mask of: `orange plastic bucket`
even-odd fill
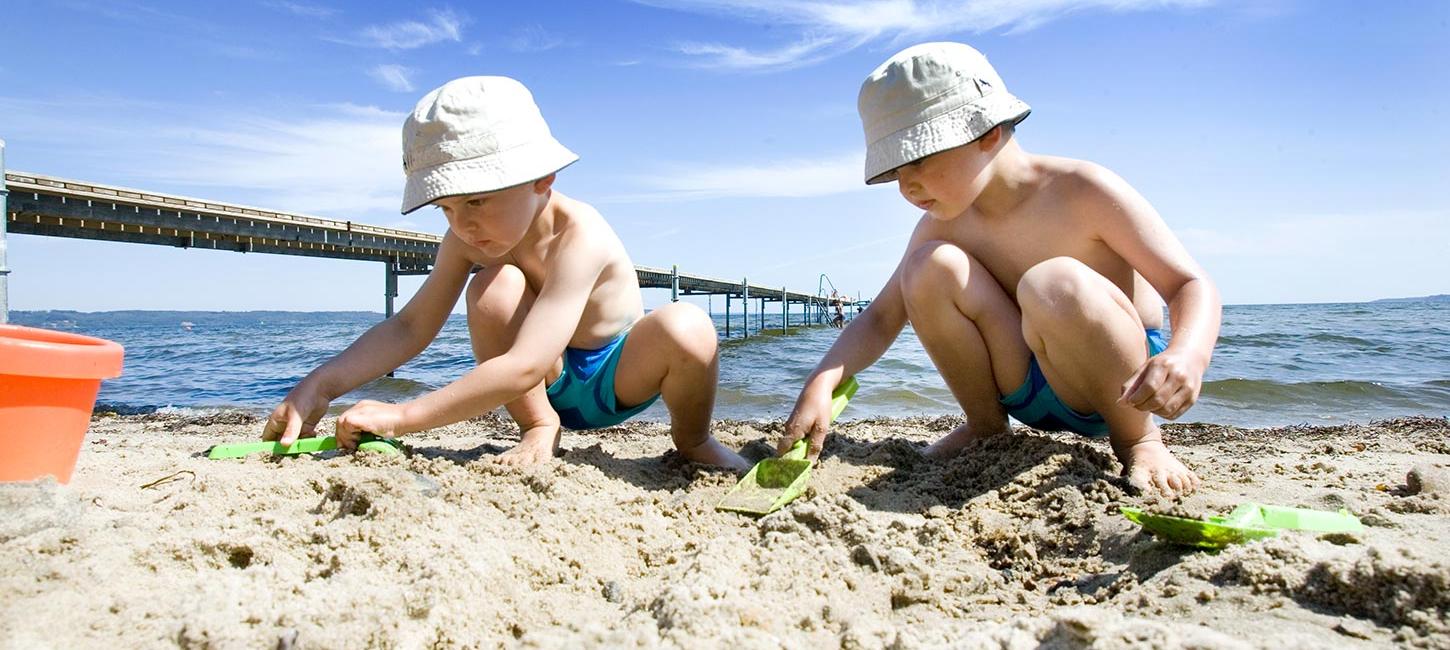
[[[102,379],[121,375],[124,351],[121,345],[104,339],[0,323],[0,481],[28,481],[52,474],[61,483],[69,482],[86,432]]]

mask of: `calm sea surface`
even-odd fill
[[[1224,326],[1200,402],[1180,420],[1258,426],[1341,423],[1410,415],[1450,416],[1450,302],[1229,306],[1224,309]],[[218,312],[12,312],[13,323],[67,330],[117,341],[127,348],[123,377],[103,383],[100,406],[125,413],[167,409],[200,410],[219,408],[270,410],[305,373],[340,350],[382,317],[374,313]],[[826,326],[794,329],[782,337],[779,312],[765,317],[766,334],[739,339],[739,313],[732,320],[733,337],[723,343],[717,418],[785,418],[804,378],[839,333]],[[934,415],[960,412],[909,327],[881,360],[858,376],[863,388],[844,417]],[[465,323],[456,315],[425,352],[390,377],[375,381],[338,401],[342,405],[365,398],[400,402],[446,384],[473,367]],[[642,417],[663,420],[668,414],[659,402]]]

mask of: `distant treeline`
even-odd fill
[[[375,322],[382,319],[381,312],[353,311],[303,312],[287,311],[170,311],[132,310],[89,312],[66,310],[45,310],[41,311],[12,311],[9,316],[12,323],[25,326],[57,328],[84,328],[97,325],[163,326],[173,328],[184,322],[197,326],[218,325],[245,325],[267,323],[365,322]]]
[[[1450,302],[1450,294],[1438,294],[1426,296],[1418,297],[1394,298],[1390,298],[1375,300],[1370,302],[1379,303],[1416,302]]]

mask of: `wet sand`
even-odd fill
[[[925,461],[917,451],[957,424],[954,418],[851,421],[837,428],[804,498],[760,520],[712,509],[736,476],[685,462],[672,451],[665,425],[646,423],[564,436],[562,457],[539,468],[509,469],[488,462],[517,438],[511,424],[492,416],[408,437],[409,455],[339,454],[215,461],[201,455],[210,445],[256,438],[261,423],[242,413],[208,417],[102,416],[94,421],[70,486],[44,482],[0,485],[0,647],[386,648],[519,646],[965,648],[1095,647],[1238,648],[1450,646],[1450,421],[1416,418],[1340,427],[1244,430],[1210,425],[1172,425],[1168,443],[1205,480],[1202,490],[1177,504],[1128,493],[1106,443],[1022,430],[977,444],[952,461]],[[1154,541],[1116,512],[1120,504],[1220,514],[1245,501],[1326,509],[1349,508],[1367,524],[1360,535],[1290,534],[1209,554]],[[754,460],[770,454],[780,423],[718,422],[716,435]]]

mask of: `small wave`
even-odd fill
[[[1330,343],[1341,344],[1358,348],[1365,348],[1374,349],[1382,347],[1381,344],[1358,337],[1340,334],[1322,333],[1317,333],[1307,336],[1306,340],[1318,343]]]
[[[1262,334],[1236,335],[1220,335],[1216,345],[1221,348],[1245,347],[1264,348],[1270,348],[1283,347],[1292,343],[1294,338],[1289,335],[1277,333],[1266,333]]]

